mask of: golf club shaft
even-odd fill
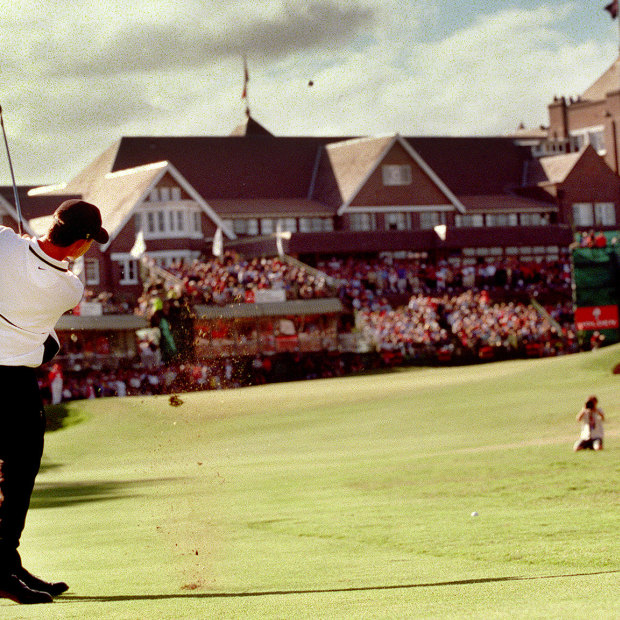
[[[18,226],[19,234],[22,235],[22,218],[20,202],[15,179],[9,147],[2,114],[2,108],[0,105],[0,124],[2,128],[3,135],[12,182],[15,204],[18,216]]]

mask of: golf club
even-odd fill
[[[7,137],[2,114],[2,106],[0,106],[0,124],[2,128],[7,157],[9,165],[12,182],[14,196],[18,217],[18,229],[21,237],[22,231],[22,219],[21,208],[12,164]]]

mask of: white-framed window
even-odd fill
[[[429,211],[423,211],[419,213],[420,219],[420,228],[424,230],[432,229],[436,226],[446,223],[446,216],[445,212]]]
[[[192,227],[192,232],[196,234],[202,234],[202,212],[198,209],[192,211],[192,216],[191,218],[193,226]]]
[[[151,189],[148,200],[151,202],[158,202],[179,201],[182,197],[182,191],[180,187],[176,186],[160,186]]]
[[[594,208],[595,224],[603,226],[614,226],[616,223],[615,203],[595,203]]]
[[[182,262],[188,264],[193,260],[199,257],[200,253],[195,251],[185,250],[163,250],[159,251],[149,252],[148,256],[159,266],[164,268],[181,263]]]
[[[544,215],[540,213],[522,213],[519,215],[520,225],[525,226],[537,226],[544,225],[548,224],[548,218]]]
[[[239,235],[243,235],[254,236],[258,235],[259,227],[259,223],[257,218],[240,218],[229,221],[232,222],[232,228],[235,234]]]
[[[512,226],[516,226],[518,223],[518,217],[516,213],[498,213],[496,214],[487,214],[485,220],[486,218],[486,225],[490,227]]]
[[[572,207],[573,219],[573,225],[580,227],[592,227],[594,224],[593,207],[591,203],[573,203]]]
[[[260,220],[261,232],[262,235],[269,235],[275,233],[275,223],[273,219],[269,218],[263,218]]]
[[[177,208],[175,209],[169,209],[167,213],[168,217],[168,230],[172,233],[177,233],[184,232],[186,229],[185,214],[187,213],[182,209]]]
[[[376,230],[376,219],[374,213],[351,213],[349,217],[350,217],[350,229],[353,231],[371,231]]]
[[[481,214],[472,214],[466,215],[457,214],[455,217],[455,227],[482,227],[484,224],[484,216]]]
[[[185,207],[172,203],[168,206],[152,206],[145,207],[135,215],[134,221],[137,229],[142,231],[145,239],[157,239],[188,236],[197,237],[202,234],[201,221],[201,210],[195,204],[188,201]]]
[[[604,136],[604,127],[599,125],[570,131],[570,136],[573,140],[574,145],[579,149],[584,147],[590,145],[596,150],[598,154],[603,155],[606,153],[606,148]]]
[[[84,258],[84,263],[85,285],[100,285],[100,269],[99,260],[95,258]]]
[[[119,285],[132,285],[138,283],[138,261],[131,258],[130,254],[114,253],[111,256],[112,260],[118,264],[120,268],[120,274]]]
[[[389,212],[384,215],[384,222],[386,230],[406,230],[411,228],[411,221],[409,213],[399,212]]]
[[[282,232],[297,232],[297,220],[294,218],[285,218],[278,220]]]
[[[317,217],[311,218],[305,217],[307,218],[300,218],[298,228],[300,232],[329,232],[333,231],[333,222],[331,218],[323,218]]]
[[[386,186],[399,186],[410,185],[412,182],[411,166],[407,164],[403,165],[386,165],[388,164],[382,166],[382,172],[383,184]]]

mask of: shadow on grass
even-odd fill
[[[45,407],[46,421],[46,432],[52,432],[71,425],[69,409],[66,404],[62,404],[54,405]]]
[[[122,482],[72,483],[42,483],[36,485],[31,500],[30,509],[50,508],[61,507],[89,502],[106,501],[137,496],[130,493],[131,489],[143,488],[147,485],[158,484],[163,480],[148,479]]]
[[[203,593],[136,595],[95,596],[64,595],[58,602],[117,602],[143,600],[198,599],[237,598],[288,595],[360,592],[366,592],[405,589],[469,585],[502,582],[571,578],[619,573],[616,570],[583,573],[535,576],[520,576],[495,577],[449,581],[430,583],[368,586],[342,588],[283,590],[248,592],[215,592]]]

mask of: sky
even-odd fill
[[[578,96],[611,65],[618,55],[619,26],[604,9],[608,0],[469,0],[105,0],[76,0],[62,4],[52,0],[0,0],[0,102],[17,185],[41,185],[66,182],[122,136],[227,136],[245,117],[243,57],[249,67],[248,102],[253,117],[276,136],[332,135],[336,136],[401,135],[503,135],[523,123],[527,128],[547,124],[547,104],[557,95]],[[0,185],[12,183],[5,149],[0,155]]]

